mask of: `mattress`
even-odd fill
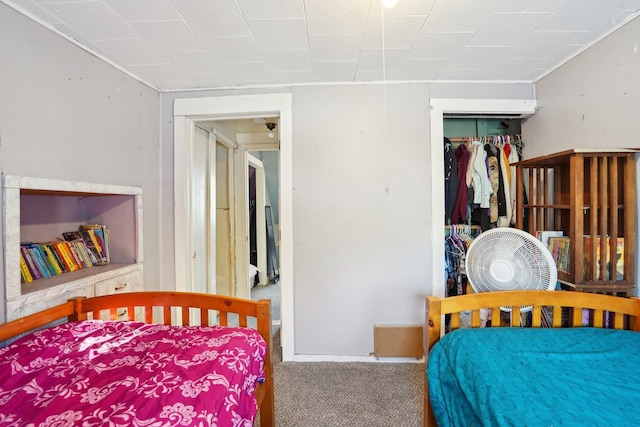
[[[640,398],[640,333],[631,331],[591,328],[558,329],[554,328],[481,328],[477,329],[458,329],[442,337],[429,352],[427,370],[430,401],[438,426],[606,426],[636,424],[640,418],[637,405]]]
[[[256,330],[242,328],[156,325],[136,322],[83,321],[60,325],[31,334],[0,350],[0,426],[44,425],[181,426],[251,425],[258,410],[254,394],[256,383],[262,379],[266,344]]]

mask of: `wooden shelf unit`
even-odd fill
[[[538,230],[562,230],[570,239],[569,273],[558,271],[558,280],[576,290],[619,295],[635,295],[635,245],[636,213],[635,156],[640,150],[628,149],[574,149],[553,154],[516,162],[516,227],[532,233]],[[607,245],[607,239],[601,239],[599,245],[590,245],[590,250],[585,252],[585,236],[608,236],[610,241],[616,242],[618,238],[624,238],[623,268],[616,270],[617,262],[608,263],[606,259],[617,260],[616,245]],[[618,271],[622,271],[622,277],[618,277]]]
[[[9,321],[65,302],[70,298],[78,296],[88,297],[113,293],[143,290],[142,213],[142,190],[138,187],[108,185],[40,178],[5,175],[3,179],[4,262],[5,316],[0,321]],[[93,223],[108,224],[111,234],[111,264],[104,266],[96,266],[33,281],[29,283],[20,283],[20,242],[40,242],[53,241],[62,238],[62,232],[77,230],[79,225]]]

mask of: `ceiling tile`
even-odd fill
[[[197,51],[202,51],[206,50],[204,44],[198,39],[187,25],[181,21],[160,21],[156,22],[135,22],[131,23],[134,29],[153,46],[162,53],[174,52]]]
[[[399,0],[394,7],[388,8],[382,6],[382,1],[378,0],[376,1],[372,1],[369,13],[369,17],[386,16],[403,16],[420,15],[425,16],[430,13],[436,1],[434,0]]]
[[[640,11],[640,0],[629,0],[627,4],[623,5],[621,9],[627,11],[637,12]]]
[[[60,22],[60,20],[45,9],[35,2],[31,0],[12,0],[13,3],[19,7],[23,8],[24,10],[47,23],[51,24]]]
[[[383,70],[383,63],[386,70],[399,70],[403,65],[409,53],[409,49],[362,49],[358,61],[358,70],[359,72],[367,70]]]
[[[418,16],[416,17],[389,17],[384,19],[384,32],[383,29],[382,20],[378,18],[372,18],[367,21],[363,44],[363,48],[371,49],[374,48],[407,48],[412,47],[425,21],[425,17]]]
[[[538,28],[542,22],[550,16],[550,14],[544,13],[502,13],[490,15],[482,29],[479,29],[471,39],[467,42],[466,46],[512,46],[516,45],[519,39]]]
[[[223,70],[220,64],[209,51],[205,51],[203,52],[175,52],[166,54],[167,57],[181,73],[185,74],[189,73],[191,74],[206,73],[208,74],[222,72]]]
[[[167,82],[176,82],[185,81],[181,73],[171,64],[157,64],[153,65],[139,65],[129,66],[128,68],[133,74],[138,76],[143,80],[149,82],[154,82],[154,84],[163,84]]]
[[[462,68],[452,65],[444,68],[440,73],[437,78],[443,80],[465,80],[469,81],[476,80],[480,80],[484,69],[476,68]]]
[[[377,81],[381,81],[385,78],[383,71],[380,69],[366,69],[362,70],[358,69],[355,76],[355,81],[366,82]]]
[[[356,34],[362,34],[364,30],[369,9],[369,2],[360,0],[316,0],[314,1],[306,1],[305,6],[306,18],[309,34],[316,35],[333,35]]]
[[[104,52],[104,54],[116,63],[126,66],[135,65],[155,64],[168,63],[167,59],[155,49],[144,39],[121,39],[115,40],[96,41],[94,44]]]
[[[523,76],[523,80],[528,79],[532,79],[540,73],[540,71],[535,69],[539,62],[539,59],[524,59],[514,60],[510,57],[509,57],[497,62],[495,67],[491,67],[484,70],[479,78],[491,80],[510,80],[515,75]]]
[[[508,47],[463,47],[453,60],[459,68],[478,68],[478,64],[482,63],[487,64],[495,63],[507,56],[512,49]]]
[[[227,74],[223,72],[218,73],[210,73],[184,74],[184,78],[189,81],[194,83],[195,87],[202,88],[212,88],[224,86],[230,86],[232,83]]]
[[[312,64],[313,81],[333,81],[337,82],[352,81],[354,77],[357,63],[354,61],[313,61]]]
[[[450,61],[436,59],[432,60],[426,59],[407,59],[401,73],[404,78],[408,80],[432,80],[437,78],[443,66],[447,64]]]
[[[103,3],[99,1],[89,1],[82,3],[61,3],[43,4],[43,7],[50,13],[66,24],[70,28],[79,33],[88,40],[100,40],[122,38],[134,38],[138,36],[133,29],[108,7]]]
[[[565,0],[537,0],[533,1],[529,0],[502,0],[493,13],[544,13],[553,12],[557,9],[562,6]]]
[[[519,42],[515,49],[510,52],[509,57],[516,59],[536,58],[540,59],[548,57],[559,50],[565,51],[567,46],[576,43],[577,40],[586,33],[582,32],[559,32],[535,31],[525,35]]]
[[[301,20],[263,20],[249,21],[250,28],[257,45],[260,50],[283,50],[290,49],[295,50],[308,49],[307,34],[306,32],[305,21]]]
[[[309,37],[309,45],[311,56],[314,60],[339,61],[353,61],[357,60],[362,40],[362,36],[358,35],[344,35],[338,36],[314,35]]]
[[[88,0],[34,0],[34,2],[39,4],[56,3],[78,3],[85,2]]]
[[[263,63],[259,62],[254,63],[226,63],[222,64],[223,68],[235,85],[236,84],[259,84],[272,83],[272,78],[270,74],[266,69]]]
[[[604,24],[608,22],[608,28],[612,27],[616,24],[610,22],[612,17],[623,7],[628,4],[628,0],[618,0],[596,1],[589,4],[589,7],[584,7],[584,1],[580,0],[566,0],[566,2],[541,25],[538,29],[548,31],[589,31],[594,27],[594,23]]]
[[[639,17],[640,0],[402,0],[392,9],[383,9],[379,0],[13,0],[0,0],[9,7],[50,25],[91,52],[131,72],[159,89],[232,87],[245,85],[298,84],[331,81],[335,82],[413,80],[533,80],[546,73],[622,24]]]
[[[265,65],[268,71],[273,72],[311,72],[311,62],[309,50],[274,50],[272,51],[264,51],[262,54]]]
[[[260,19],[305,19],[303,0],[237,0],[244,15],[245,19],[249,20]]]
[[[480,28],[482,24],[487,18],[496,8],[499,4],[501,0],[449,0],[436,2],[421,32],[474,32]]]
[[[84,35],[67,26],[64,22],[57,22],[52,25],[56,30],[79,43],[84,46],[91,48],[95,47],[94,43],[90,40],[86,39]],[[102,53],[99,50],[98,53]]]
[[[416,59],[426,59],[430,58],[439,59],[448,59],[453,58],[473,35],[472,33],[420,33],[417,38],[414,45],[409,54],[409,58]]]
[[[252,37],[231,37],[229,38],[202,38],[201,41],[212,54],[221,62],[254,62],[262,60],[261,56]]]
[[[174,20],[181,20],[180,16],[168,0],[101,0],[106,4],[125,21],[151,21]]]
[[[172,0],[172,3],[178,11],[192,31],[200,37],[224,37],[245,36],[250,35],[241,11],[238,6],[235,0],[218,0],[214,1],[204,0]]]

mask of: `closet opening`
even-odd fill
[[[446,115],[443,119],[444,139],[443,137],[445,178],[444,184],[445,208],[445,224],[444,229],[446,296],[464,295],[470,292],[468,280],[465,269],[467,252],[472,242],[479,234],[492,228],[515,226],[515,167],[510,165],[521,160],[523,144],[520,118],[475,116]]]
[[[444,99],[431,99],[430,106],[431,167],[433,179],[432,183],[434,202],[431,206],[432,229],[430,239],[432,251],[432,275],[433,279],[431,295],[445,297],[447,289],[447,279],[445,261],[441,254],[445,254],[445,225],[451,225],[446,223],[445,192],[444,145],[445,129],[445,119],[457,118],[474,119],[499,119],[497,125],[512,131],[511,126],[517,126],[515,120],[521,120],[534,114],[536,106],[535,100],[520,99],[516,100]],[[487,125],[486,132],[489,132],[489,126],[495,126],[495,122],[479,122],[473,121],[473,135],[460,135],[456,137],[475,136],[476,126],[479,131],[482,126]]]

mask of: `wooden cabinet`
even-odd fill
[[[517,184],[516,215],[516,227],[532,233],[539,230],[562,230],[570,239],[569,266],[566,272],[558,271],[558,278],[561,283],[575,290],[624,295],[634,295],[635,264],[636,197],[635,158],[637,150],[574,149],[515,163]],[[623,251],[607,242],[623,242]],[[607,236],[607,239],[591,239],[591,236]],[[589,244],[595,240],[598,244]]]
[[[117,186],[16,176],[3,176],[4,255],[5,261],[4,275],[6,302],[6,322],[55,305],[77,296],[95,296],[118,292],[143,290],[142,273],[142,190],[137,187]],[[60,239],[65,231],[77,230],[79,225],[95,223],[106,224],[110,230],[111,263],[104,266],[96,266],[36,280],[29,283],[20,283],[20,242],[45,242]]]

